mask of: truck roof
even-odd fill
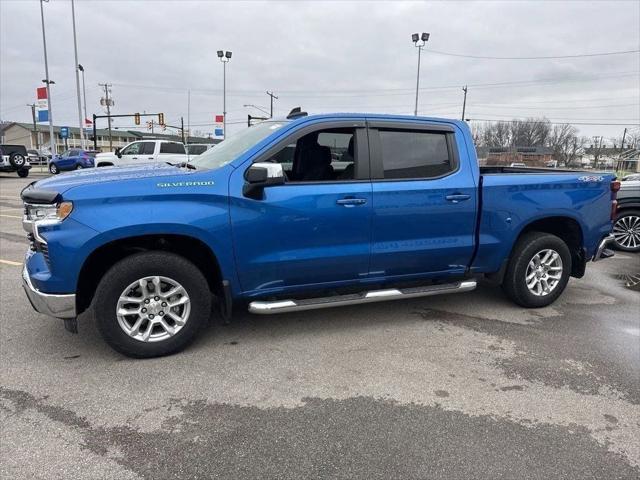
[[[361,113],[342,112],[338,113],[324,113],[301,116],[291,120],[284,118],[278,118],[272,119],[278,121],[289,121],[293,123],[297,122],[302,123],[309,120],[326,119],[368,119],[391,120],[421,122],[442,122],[453,123],[459,126],[463,125],[467,126],[466,122],[459,120],[446,118],[406,115],[371,113]]]

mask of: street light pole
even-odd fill
[[[221,50],[216,52],[219,59],[223,64],[223,141],[226,137],[226,113],[227,115],[226,108],[226,63],[228,63],[232,56],[232,52],[228,51],[224,52]]]
[[[466,120],[465,119],[466,106],[467,94],[468,89],[466,85],[462,89],[464,93],[463,107],[462,110],[462,121]]]
[[[421,52],[426,43],[429,39],[430,33],[423,33],[420,35],[416,33],[412,35],[412,41],[414,42],[414,46],[418,48],[418,57],[417,76],[416,87],[415,104],[414,115],[417,116],[418,114],[418,104],[419,90],[420,72]]]
[[[56,145],[54,134],[52,114],[52,103],[50,87],[51,82],[49,78],[48,63],[46,40],[44,18],[43,3],[44,1],[48,2],[50,0],[40,0],[41,20],[44,52],[45,72],[45,78],[44,83],[46,83],[48,111],[49,128],[50,140],[50,148],[52,157],[57,154]]]
[[[80,90],[80,84],[78,66],[78,58],[77,43],[76,28],[75,15],[74,0],[71,0],[72,19],[74,44],[75,66],[76,87],[77,93],[78,120],[79,122],[80,140],[81,148],[86,148],[85,143],[83,124],[82,115],[82,110]]]
[[[267,91],[266,93],[270,96],[270,118],[273,118],[273,102],[274,98],[277,99],[279,98],[273,94],[275,93]]]
[[[85,74],[84,67],[80,64],[78,64],[77,67],[82,73],[82,87],[83,91],[84,115],[85,120],[88,119],[87,113],[86,92]],[[83,125],[84,127],[84,123],[83,121]]]

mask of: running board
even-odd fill
[[[418,297],[422,297],[470,291],[475,289],[477,284],[476,280],[466,280],[461,282],[420,287],[397,289],[387,289],[328,297],[323,297],[298,300],[254,301],[249,304],[249,312],[257,314],[273,314],[342,306]]]

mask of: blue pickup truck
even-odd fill
[[[181,166],[158,164],[78,171],[35,182],[23,190],[24,224],[30,243],[23,270],[23,284],[35,310],[64,320],[66,329],[77,332],[77,315],[92,307],[101,335],[115,350],[134,357],[160,356],[181,350],[194,338],[215,310],[228,322],[235,306],[259,315],[470,291],[482,277],[501,285],[508,298],[524,307],[543,307],[558,299],[570,277],[582,277],[587,263],[612,255],[608,248],[619,183],[612,174],[479,166],[469,129],[464,122],[435,118],[358,114],[307,115],[295,109],[286,119],[267,121],[247,129]]]

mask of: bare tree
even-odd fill
[[[554,125],[548,137],[548,145],[553,151],[553,155],[560,165],[569,166],[575,159],[579,150],[583,145],[579,140],[577,135],[578,131],[575,127],[569,124]]]

